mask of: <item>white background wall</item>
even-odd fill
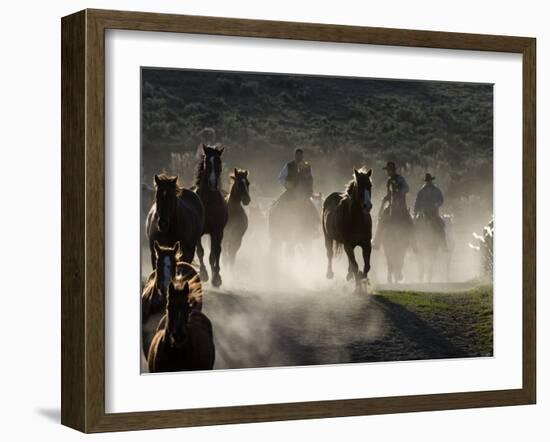
[[[20,0],[3,3],[0,22],[2,64],[0,70],[0,175],[1,227],[0,252],[2,283],[0,293],[2,309],[0,364],[0,435],[3,440],[16,440],[39,437],[54,440],[76,440],[85,437],[59,425],[60,389],[60,24],[60,17],[86,7],[329,23],[533,36],[538,38],[538,218],[539,404],[534,406],[274,423],[103,435],[93,437],[103,440],[145,440],[152,437],[163,437],[167,440],[205,439],[277,441],[302,437],[329,441],[345,437],[376,440],[462,441],[466,439],[510,441],[524,439],[536,441],[549,440],[550,387],[547,376],[550,360],[548,312],[550,305],[545,295],[550,287],[550,278],[545,270],[548,266],[550,239],[545,227],[550,221],[550,203],[546,193],[550,182],[544,168],[550,166],[549,153],[542,148],[549,143],[550,130],[544,125],[550,118],[550,87],[546,79],[550,78],[550,16],[543,1],[470,1],[449,2],[416,0],[374,2],[342,0],[328,2],[289,0],[270,2],[235,0],[141,1],[89,0],[35,2]]]

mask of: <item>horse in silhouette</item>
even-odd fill
[[[173,247],[168,247],[162,246],[155,240],[154,245],[155,262],[154,269],[144,286],[142,293],[141,300],[142,338],[142,344],[145,356],[147,355],[150,343],[159,321],[165,310],[167,293],[169,285],[176,276],[179,262],[181,262],[182,256],[179,241],[175,243]]]
[[[395,183],[390,184],[390,191],[389,208],[385,213],[382,207],[379,214],[387,213],[385,216],[379,216],[379,222],[386,222],[381,237],[381,244],[386,258],[387,266],[387,283],[399,283],[403,278],[404,258],[409,247],[416,251],[413,223],[404,197],[398,190]]]
[[[313,179],[311,168],[308,164],[296,172],[296,183],[291,187],[286,189],[273,204],[269,211],[268,220],[271,251],[276,254],[283,250],[290,255],[297,251],[301,251],[306,257],[310,256],[312,241],[319,235],[320,217],[312,201],[313,189]]]
[[[224,256],[231,267],[234,265],[237,253],[241,246],[242,240],[248,228],[248,217],[243,207],[249,205],[251,201],[249,190],[250,184],[248,177],[248,171],[235,168],[230,178],[232,183],[229,193],[226,199],[228,208],[228,221],[224,233]]]
[[[220,273],[220,261],[224,231],[226,225],[228,220],[228,210],[227,203],[223,194],[219,187],[222,164],[221,157],[225,148],[218,148],[202,144],[202,154],[197,171],[196,181],[194,190],[199,197],[205,209],[205,220],[202,235],[206,234],[210,235],[210,254],[209,259],[212,275],[212,286],[219,287],[222,283],[222,279]],[[209,276],[204,263],[204,250],[200,238],[197,245],[197,253],[200,263],[200,277],[202,281],[208,281]]]
[[[371,243],[372,235],[372,220],[370,212],[372,208],[372,184],[371,180],[372,168],[367,171],[354,169],[353,178],[348,184],[343,193],[335,192],[329,195],[325,200],[323,204],[322,221],[326,252],[328,261],[326,274],[327,278],[332,279],[334,275],[332,265],[332,260],[336,249],[343,246],[348,258],[348,281],[354,277],[357,291],[361,290],[361,280],[366,279],[370,268]],[[362,273],[355,258],[354,248],[359,246],[362,250],[364,264]]]
[[[151,265],[155,269],[155,253],[153,245],[155,241],[164,246],[171,246],[179,241],[181,249],[182,259],[187,262],[192,262],[197,244],[200,240],[204,226],[205,216],[203,204],[198,196],[193,191],[180,187],[177,182],[178,176],[154,175],[155,196],[154,202],[146,218],[146,231],[149,242],[151,257]]]
[[[147,359],[150,373],[199,370],[210,370],[214,367],[215,355],[215,350],[212,325],[210,321],[204,314],[194,307],[198,291],[202,294],[200,282],[190,283],[185,277],[179,281],[175,281],[169,285],[165,317],[161,322],[151,344]]]
[[[418,252],[419,278],[421,282],[432,282],[436,261],[441,261],[444,274],[448,281],[449,275],[449,270],[450,250],[446,236],[446,229],[442,228],[440,223],[450,222],[450,218],[440,218],[438,213],[429,210],[420,212],[415,219],[414,224],[414,233]]]

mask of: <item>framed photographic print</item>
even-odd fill
[[[85,432],[96,432],[529,404],[536,399],[535,291],[536,272],[535,42],[532,38],[95,10],[85,10],[62,19],[62,423]]]

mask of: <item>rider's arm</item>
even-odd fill
[[[279,182],[283,188],[285,186],[288,175],[288,164],[286,164],[281,171],[279,175]]]

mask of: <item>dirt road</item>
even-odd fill
[[[431,293],[386,291],[367,296],[348,293],[314,293],[257,295],[244,292],[237,293],[209,290],[205,297],[204,311],[212,321],[215,333],[216,369],[279,366],[285,366],[445,358],[488,356],[492,355],[492,289],[487,287],[468,291],[445,293]]]

